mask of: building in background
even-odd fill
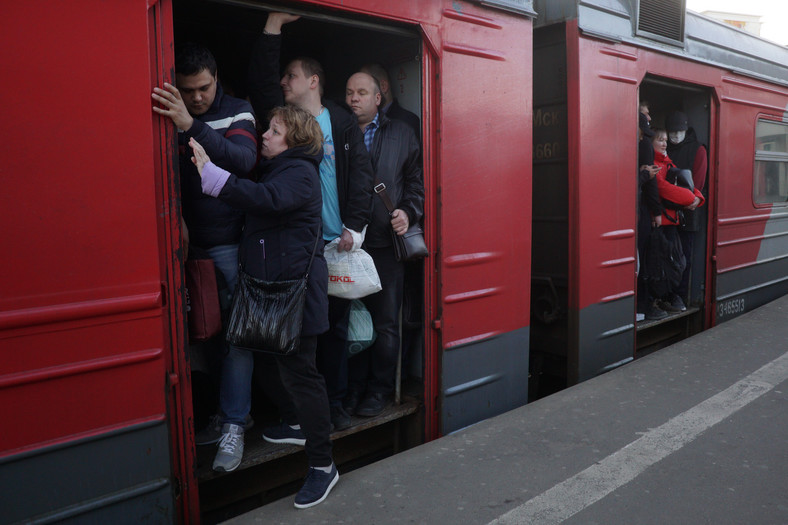
[[[700,13],[720,21],[758,36],[761,36],[761,28],[762,24],[760,15],[754,15],[719,11],[707,10]]]

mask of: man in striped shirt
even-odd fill
[[[231,291],[235,286],[238,268],[237,255],[244,220],[243,215],[218,199],[203,194],[198,173],[191,161],[191,152],[187,145],[193,136],[203,147],[216,165],[239,176],[244,176],[252,170],[257,160],[257,140],[254,115],[250,104],[243,100],[224,94],[217,77],[217,64],[210,51],[200,45],[189,43],[177,48],[175,60],[176,86],[167,83],[161,88],[154,88],[153,99],[161,105],[152,107],[155,112],[171,119],[178,129],[182,209],[190,245],[206,249],[224,276]]]

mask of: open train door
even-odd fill
[[[427,131],[440,155],[424,160],[433,163],[437,179],[438,260],[427,261],[439,271],[438,304],[441,310],[432,326],[440,332],[441,347],[440,380],[441,414],[440,431],[444,434],[527,403],[528,376],[531,204],[532,39],[531,2],[478,2],[503,6],[507,10],[455,4],[443,11],[442,34],[427,36],[432,49],[425,53],[428,94],[437,85],[439,102],[431,106]]]
[[[151,108],[151,88],[172,68],[161,59],[173,55],[169,1],[79,2],[19,2],[6,5],[0,42],[4,49],[0,69],[5,72],[6,122],[3,134],[3,188],[0,199],[5,255],[0,263],[0,397],[5,425],[0,437],[0,504],[4,522],[176,522],[178,498],[187,489],[184,485],[171,435],[182,435],[169,392],[188,391],[173,357],[179,354],[180,266],[171,260],[180,241],[166,153],[174,130],[165,131]]]

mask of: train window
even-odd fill
[[[756,204],[763,204],[786,203],[788,199],[788,124],[762,119],[757,122],[756,133],[755,160],[753,175],[753,196]]]

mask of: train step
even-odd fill
[[[245,444],[244,457],[242,462],[236,471],[245,469],[302,451],[303,447],[294,445],[269,443],[262,438],[263,425],[256,425],[245,434]],[[341,431],[332,432],[331,436],[332,442],[340,439],[393,421],[415,413],[421,404],[414,398],[403,398],[400,404],[391,406],[378,416],[374,417],[352,417],[352,426]],[[216,451],[216,445],[197,447],[197,480],[201,482],[228,475],[226,473],[212,471],[212,465]]]
[[[637,322],[637,332],[643,330],[675,321],[693,315],[701,310],[695,306],[690,306],[683,312],[673,313],[669,313],[667,317],[657,320],[645,320]]]

